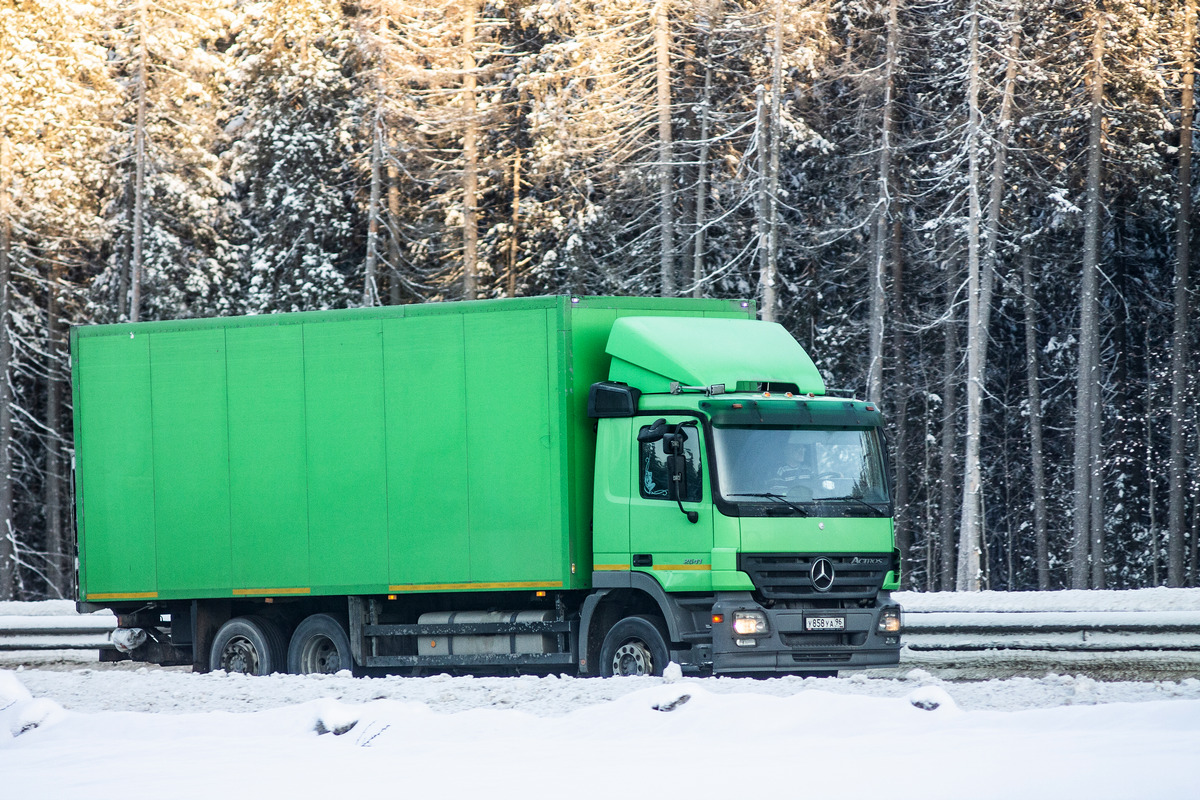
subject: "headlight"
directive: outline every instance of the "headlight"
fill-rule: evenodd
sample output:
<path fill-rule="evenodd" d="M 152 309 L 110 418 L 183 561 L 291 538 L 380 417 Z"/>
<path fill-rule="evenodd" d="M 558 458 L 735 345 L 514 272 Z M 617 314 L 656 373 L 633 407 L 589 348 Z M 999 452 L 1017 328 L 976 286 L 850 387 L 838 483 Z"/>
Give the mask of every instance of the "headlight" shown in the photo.
<path fill-rule="evenodd" d="M 740 636 L 765 635 L 770 631 L 765 614 L 759 611 L 735 611 L 733 617 L 733 631 Z"/>
<path fill-rule="evenodd" d="M 901 609 L 898 607 L 888 607 L 883 609 L 880 615 L 877 628 L 879 633 L 896 633 L 900 632 L 902 625 Z"/>

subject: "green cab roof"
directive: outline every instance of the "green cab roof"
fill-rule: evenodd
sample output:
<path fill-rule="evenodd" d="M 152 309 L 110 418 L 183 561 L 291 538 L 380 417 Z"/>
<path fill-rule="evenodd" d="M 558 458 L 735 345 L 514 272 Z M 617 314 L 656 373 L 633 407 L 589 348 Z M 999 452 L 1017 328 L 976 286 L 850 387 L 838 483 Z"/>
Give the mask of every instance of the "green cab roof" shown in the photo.
<path fill-rule="evenodd" d="M 627 383 L 646 393 L 668 392 L 672 381 L 691 386 L 726 385 L 731 392 L 739 382 L 792 383 L 802 393 L 825 394 L 824 382 L 810 357 L 796 340 L 780 324 L 745 319 L 681 317 L 629 317 L 615 319 L 606 349 L 612 357 L 610 380 Z"/>

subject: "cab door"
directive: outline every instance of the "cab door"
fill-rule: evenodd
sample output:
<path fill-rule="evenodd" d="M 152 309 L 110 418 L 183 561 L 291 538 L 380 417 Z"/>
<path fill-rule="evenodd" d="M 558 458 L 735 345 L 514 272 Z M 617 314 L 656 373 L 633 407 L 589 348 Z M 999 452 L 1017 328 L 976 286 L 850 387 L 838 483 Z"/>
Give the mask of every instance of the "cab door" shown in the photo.
<path fill-rule="evenodd" d="M 686 464 L 686 478 L 681 511 L 672 488 L 663 441 L 641 443 L 637 441 L 638 434 L 650 427 L 658 415 L 645 415 L 634 418 L 631 434 L 634 463 L 631 470 L 630 503 L 630 545 L 632 569 L 650 573 L 669 591 L 711 591 L 711 562 L 713 542 L 713 516 L 703 429 L 695 417 L 663 415 L 669 425 L 681 425 L 687 436 L 683 448 Z M 695 512 L 697 521 L 692 523 L 684 512 Z"/>

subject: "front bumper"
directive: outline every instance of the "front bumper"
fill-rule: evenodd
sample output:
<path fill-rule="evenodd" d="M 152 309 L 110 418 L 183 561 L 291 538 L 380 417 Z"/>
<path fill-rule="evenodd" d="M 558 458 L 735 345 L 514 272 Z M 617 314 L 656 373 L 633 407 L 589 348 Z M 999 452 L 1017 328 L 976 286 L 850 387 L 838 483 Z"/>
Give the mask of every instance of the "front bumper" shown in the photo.
<path fill-rule="evenodd" d="M 713 673 L 798 673 L 896 665 L 900 654 L 900 633 L 882 633 L 878 631 L 879 619 L 884 607 L 896 607 L 887 592 L 881 593 L 873 607 L 836 609 L 766 608 L 755 602 L 750 593 L 719 593 L 713 609 L 713 615 L 724 615 L 725 622 L 713 625 Z M 767 634 L 743 638 L 734 633 L 732 623 L 736 611 L 759 611 L 767 617 L 769 630 Z M 805 617 L 843 617 L 845 628 L 837 631 L 810 631 L 805 629 Z M 738 645 L 739 640 L 754 640 L 754 645 Z"/>

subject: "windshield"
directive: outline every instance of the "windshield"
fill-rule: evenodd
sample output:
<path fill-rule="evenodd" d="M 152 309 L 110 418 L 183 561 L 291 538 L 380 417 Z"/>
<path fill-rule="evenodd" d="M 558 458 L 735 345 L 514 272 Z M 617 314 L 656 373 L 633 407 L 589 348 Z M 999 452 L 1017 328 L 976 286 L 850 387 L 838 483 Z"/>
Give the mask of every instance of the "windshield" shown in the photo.
<path fill-rule="evenodd" d="M 763 495 L 777 495 L 793 503 L 833 500 L 858 500 L 876 504 L 887 503 L 889 499 L 884 474 L 883 453 L 877 428 L 845 429 L 784 427 L 714 426 L 715 460 L 722 495 L 728 502 L 739 503 L 771 501 Z"/>

